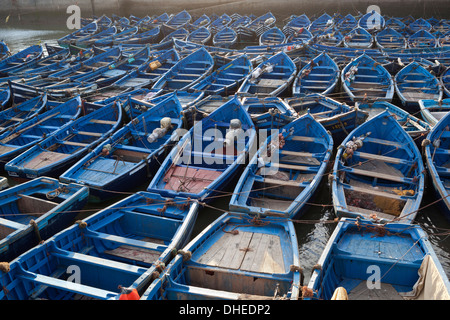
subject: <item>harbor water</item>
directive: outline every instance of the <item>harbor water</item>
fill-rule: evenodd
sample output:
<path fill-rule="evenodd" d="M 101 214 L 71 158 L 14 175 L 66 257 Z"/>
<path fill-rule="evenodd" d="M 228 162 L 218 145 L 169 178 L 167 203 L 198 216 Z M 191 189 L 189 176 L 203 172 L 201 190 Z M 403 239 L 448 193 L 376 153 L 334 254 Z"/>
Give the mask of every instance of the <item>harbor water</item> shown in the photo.
<path fill-rule="evenodd" d="M 308 283 L 313 267 L 317 262 L 328 240 L 337 224 L 333 210 L 330 189 L 327 179 L 324 178 L 315 198 L 311 201 L 311 205 L 302 217 L 295 222 L 299 246 L 300 264 L 304 271 L 305 280 L 304 285 Z M 431 182 L 428 180 L 422 204 L 422 208 L 417 216 L 415 223 L 420 224 L 429 235 L 429 239 L 446 273 L 450 278 L 450 222 L 446 220 L 438 205 Z M 2 21 L 0 27 L 0 40 L 6 40 L 12 52 L 16 52 L 29 46 L 40 43 L 57 44 L 56 40 L 70 32 L 65 26 L 45 26 L 41 25 L 30 27 L 10 26 Z M 203 208 L 200 213 L 194 231 L 193 236 L 201 232 L 204 228 L 227 210 L 230 199 L 230 195 L 217 198 L 210 206 Z M 88 204 L 81 213 L 79 218 L 86 217 L 127 195 L 122 195 L 107 203 L 95 204 Z M 237 181 L 233 181 L 229 191 L 231 192 Z M 139 190 L 145 190 L 148 185 L 142 185 Z M 0 171 L 0 175 L 7 177 L 7 173 Z M 9 179 L 11 184 L 18 183 Z M 131 193 L 138 190 L 130 190 Z"/>

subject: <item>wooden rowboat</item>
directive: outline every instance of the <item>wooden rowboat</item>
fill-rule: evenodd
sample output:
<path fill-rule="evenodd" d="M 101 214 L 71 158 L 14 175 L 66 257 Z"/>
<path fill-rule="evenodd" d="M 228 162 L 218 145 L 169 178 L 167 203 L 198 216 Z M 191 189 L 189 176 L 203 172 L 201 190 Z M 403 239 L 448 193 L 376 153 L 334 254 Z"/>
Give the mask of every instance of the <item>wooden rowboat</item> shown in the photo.
<path fill-rule="evenodd" d="M 314 270 L 308 285 L 308 297 L 302 296 L 306 300 L 433 300 L 450 300 L 450 284 L 447 276 L 424 230 L 418 225 L 395 223 L 383 225 L 348 218 L 341 219 L 329 240 L 317 264 L 321 268 Z M 377 273 L 380 277 L 376 278 Z"/>
<path fill-rule="evenodd" d="M 390 112 L 384 111 L 361 125 L 350 133 L 338 148 L 331 178 L 333 205 L 337 217 L 359 217 L 365 219 L 384 222 L 397 221 L 410 224 L 415 218 L 420 207 L 424 191 L 424 167 L 420 151 L 411 137 L 392 116 Z"/>
<path fill-rule="evenodd" d="M 8 264 L 10 271 L 0 271 L 4 286 L 9 289 L 0 291 L 0 300 L 32 300 L 36 299 L 55 300 L 86 300 L 90 299 L 105 300 L 122 300 L 137 299 L 172 259 L 175 253 L 185 245 L 189 239 L 198 214 L 199 204 L 180 198 L 165 199 L 158 195 L 145 192 L 139 192 L 74 224 L 43 243 L 26 252 Z M 79 282 L 73 282 L 67 273 L 73 274 L 74 270 L 80 272 Z M 132 291 L 134 295 L 126 295 Z"/>
<path fill-rule="evenodd" d="M 86 203 L 88 198 L 88 188 L 77 184 L 64 184 L 55 179 L 44 177 L 13 186 L 0 192 L 0 262 L 10 262 L 24 252 L 60 231 L 68 226 L 73 220 Z"/>
<path fill-rule="evenodd" d="M 333 148 L 333 140 L 330 134 L 310 114 L 306 114 L 285 126 L 280 130 L 271 130 L 268 138 L 251 160 L 237 184 L 230 201 L 230 210 L 234 212 L 241 212 L 262 215 L 287 217 L 292 219 L 300 217 L 304 213 L 310 199 L 319 185 L 326 171 Z"/>
<path fill-rule="evenodd" d="M 197 122 L 179 141 L 166 158 L 148 186 L 147 191 L 161 194 L 165 196 L 177 196 L 206 201 L 211 201 L 213 196 L 218 192 L 225 190 L 231 180 L 241 172 L 241 168 L 245 163 L 247 156 L 255 141 L 256 133 L 252 120 L 239 101 L 236 96 L 201 121 Z"/>
<path fill-rule="evenodd" d="M 34 146 L 25 151 L 10 161 L 5 165 L 5 169 L 10 176 L 25 178 L 33 178 L 41 176 L 48 176 L 57 178 L 66 170 L 83 156 L 104 140 L 115 131 L 122 123 L 122 109 L 120 103 L 112 103 L 96 110 L 70 123 L 60 130 L 57 130 Z"/>
<path fill-rule="evenodd" d="M 288 221 L 284 218 L 268 217 L 261 218 L 250 215 L 231 213 L 224 214 L 212 223 L 177 254 L 158 279 L 153 282 L 142 296 L 143 300 L 265 300 L 275 299 L 298 300 L 300 295 L 299 287 L 302 286 L 302 277 L 299 263 L 297 239 L 292 221 Z"/>
<path fill-rule="evenodd" d="M 129 123 L 103 142 L 60 176 L 60 180 L 64 182 L 77 182 L 90 187 L 90 202 L 100 202 L 114 197 L 120 192 L 127 192 L 142 185 L 154 174 L 174 143 L 172 136 L 176 131 L 182 128 L 182 108 L 176 96 L 172 95 L 154 106 L 131 98 L 125 104 L 128 109 L 132 103 L 134 108 L 138 108 L 137 104 L 147 110 L 137 117 L 133 117 Z"/>

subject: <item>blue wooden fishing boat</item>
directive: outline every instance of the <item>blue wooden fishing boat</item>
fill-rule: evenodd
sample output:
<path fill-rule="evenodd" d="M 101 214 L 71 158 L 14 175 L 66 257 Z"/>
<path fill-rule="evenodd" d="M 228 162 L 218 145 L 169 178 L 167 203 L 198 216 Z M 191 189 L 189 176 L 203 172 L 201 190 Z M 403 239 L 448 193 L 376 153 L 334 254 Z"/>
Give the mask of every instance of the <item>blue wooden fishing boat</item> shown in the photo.
<path fill-rule="evenodd" d="M 364 53 L 345 66 L 341 73 L 341 79 L 342 87 L 346 94 L 347 98 L 353 102 L 358 101 L 368 101 L 368 102 L 380 100 L 385 101 L 392 101 L 395 90 L 394 82 L 390 74 L 382 65 L 378 63 L 368 55 Z"/>
<path fill-rule="evenodd" d="M 350 14 L 347 14 L 340 22 L 336 24 L 336 28 L 342 33 L 346 34 L 358 26 L 358 22 L 354 16 Z"/>
<path fill-rule="evenodd" d="M 146 65 L 153 56 L 147 47 L 146 47 L 132 55 L 124 55 L 119 60 L 114 63 L 97 69 L 86 74 L 83 74 L 71 76 L 71 80 L 87 83 L 95 83 L 100 88 L 110 85 L 114 83 L 123 77 L 127 76 L 131 72 L 144 65 Z"/>
<path fill-rule="evenodd" d="M 145 21 L 140 25 L 140 29 L 144 31 L 146 31 L 154 28 L 158 26 L 160 26 L 164 23 L 168 21 L 171 17 L 165 12 L 160 15 L 155 17 L 150 17 L 152 18 L 147 21 Z"/>
<path fill-rule="evenodd" d="M 282 31 L 286 36 L 285 43 L 307 43 L 313 39 L 314 37 L 311 33 L 307 28 L 298 28 L 286 27 L 287 26 L 283 27 Z"/>
<path fill-rule="evenodd" d="M 9 48 L 6 42 L 2 40 L 1 42 L 0 40 L 0 61 L 11 55 L 10 49 Z"/>
<path fill-rule="evenodd" d="M 280 129 L 292 121 L 297 117 L 296 113 L 285 101 L 278 97 L 266 97 L 262 98 L 254 97 L 244 97 L 241 102 L 245 110 L 249 113 L 256 128 L 256 130 L 271 130 Z"/>
<path fill-rule="evenodd" d="M 238 36 L 235 30 L 229 27 L 225 27 L 227 28 L 224 28 L 214 35 L 212 41 L 213 41 L 213 45 L 217 47 L 228 48 L 233 47 L 236 43 L 238 39 Z"/>
<path fill-rule="evenodd" d="M 268 12 L 256 18 L 246 25 L 240 25 L 235 28 L 239 38 L 239 42 L 252 42 L 256 37 L 256 39 L 265 31 L 269 29 L 274 26 L 276 22 L 276 17 L 270 12 Z"/>
<path fill-rule="evenodd" d="M 406 223 L 411 223 L 417 215 L 423 195 L 425 175 L 421 154 L 415 142 L 396 120 L 390 112 L 386 110 L 361 125 L 350 133 L 338 148 L 331 178 L 333 205 L 335 213 L 338 217 L 356 217 L 383 222 L 399 221 Z"/>
<path fill-rule="evenodd" d="M 239 174 L 246 160 L 248 151 L 252 148 L 256 138 L 256 132 L 250 116 L 244 109 L 236 96 L 194 126 L 183 136 L 164 161 L 148 186 L 147 191 L 159 193 L 164 196 L 179 196 L 209 202 L 216 193 L 224 190 L 231 180 Z"/>
<path fill-rule="evenodd" d="M 306 14 L 302 14 L 302 15 L 296 17 L 292 19 L 287 23 L 284 25 L 287 27 L 296 28 L 298 29 L 303 28 L 307 29 L 310 26 L 311 22 L 307 15 Z"/>
<path fill-rule="evenodd" d="M 446 96 L 450 98 L 450 67 L 448 67 L 442 74 L 440 78 L 440 82 L 444 92 L 445 92 Z"/>
<path fill-rule="evenodd" d="M 114 25 L 97 33 L 91 35 L 91 34 L 84 36 L 86 37 L 81 37 L 75 40 L 74 43 L 77 46 L 81 47 L 85 47 L 85 48 L 93 45 L 96 41 L 112 37 L 120 32 L 117 26 Z"/>
<path fill-rule="evenodd" d="M 32 118 L 32 117 L 45 110 L 50 110 L 47 106 L 47 94 L 42 94 L 44 95 L 39 95 L 31 99 L 18 103 L 12 102 L 12 107 L 9 108 L 0 112 L 0 132 L 5 132 L 6 130 L 10 130 L 21 123 Z M 11 92 L 8 89 L 7 92 Z"/>
<path fill-rule="evenodd" d="M 24 99 L 33 97 L 47 93 L 49 100 L 62 102 L 67 101 L 77 96 L 92 93 L 97 90 L 97 85 L 94 83 L 85 83 L 73 81 L 58 81 L 43 79 L 40 82 L 39 79 L 35 81 L 31 81 L 26 84 L 13 81 L 9 82 L 9 86 L 13 89 L 14 96 L 19 96 Z"/>
<path fill-rule="evenodd" d="M 179 61 L 167 72 L 162 76 L 159 79 L 153 86 L 154 89 L 162 89 L 166 91 L 180 90 L 181 91 L 185 90 L 189 86 L 191 86 L 202 79 L 211 72 L 214 66 L 214 60 L 207 50 L 202 47 Z"/>
<path fill-rule="evenodd" d="M 259 39 L 259 45 L 261 46 L 265 45 L 269 46 L 274 45 L 281 44 L 285 42 L 286 38 L 285 34 L 277 27 L 273 27 L 262 33 Z"/>
<path fill-rule="evenodd" d="M 122 42 L 120 41 L 126 40 L 137 35 L 139 31 L 139 27 L 128 27 L 115 34 L 109 35 L 111 36 L 101 38 L 97 40 L 92 44 L 95 46 L 100 47 L 104 47 L 116 45 Z"/>
<path fill-rule="evenodd" d="M 152 282 L 142 297 L 142 300 L 257 300 L 279 299 L 294 300 L 299 299 L 302 282 L 301 268 L 299 264 L 298 245 L 294 227 L 292 222 L 284 218 L 270 217 L 259 218 L 254 216 L 229 212 L 222 215 L 212 223 L 179 252 L 157 280 Z"/>
<path fill-rule="evenodd" d="M 66 47 L 71 44 L 75 44 L 78 39 L 83 39 L 87 37 L 93 36 L 94 34 L 99 32 L 100 28 L 98 22 L 97 21 L 93 21 L 79 29 L 69 34 L 68 34 L 57 40 L 57 42 L 60 46 L 65 47 Z"/>
<path fill-rule="evenodd" d="M 433 100 L 440 100 L 443 96 L 443 91 L 437 78 L 421 65 L 415 61 L 407 65 L 397 73 L 394 79 L 395 81 L 395 88 L 397 95 L 400 99 L 404 108 L 410 113 L 412 114 L 419 110 L 418 101 L 426 99 Z"/>
<path fill-rule="evenodd" d="M 0 237 L 0 261 L 5 262 L 10 262 L 24 252 L 68 226 L 73 220 L 86 203 L 88 196 L 88 188 L 77 184 L 64 184 L 55 179 L 44 177 L 10 187 L 0 192 L 0 226 L 2 231 Z"/>
<path fill-rule="evenodd" d="M 147 101 L 151 103 L 156 104 L 164 100 L 171 95 L 175 95 L 180 103 L 182 107 L 185 112 L 185 116 L 189 114 L 189 108 L 204 97 L 205 93 L 202 91 L 197 92 L 181 91 L 177 90 L 165 93 L 158 92 L 158 94 L 145 101 Z M 157 90 L 161 90 L 152 88 L 152 91 Z"/>
<path fill-rule="evenodd" d="M 186 39 L 186 41 L 188 41 L 200 44 L 205 44 L 210 41 L 212 36 L 211 32 L 208 28 L 204 27 L 199 27 L 201 28 L 196 29 L 189 34 Z"/>
<path fill-rule="evenodd" d="M 250 29 L 255 31 L 259 28 L 263 26 L 270 28 L 275 25 L 276 21 L 276 18 L 270 11 L 266 13 L 252 20 L 253 21 L 246 26 L 246 27 Z"/>
<path fill-rule="evenodd" d="M 321 267 L 314 270 L 309 281 L 307 298 L 303 294 L 303 299 L 320 300 L 450 300 L 450 286 L 448 278 L 429 240 L 428 236 L 420 226 L 400 223 L 393 223 L 381 225 L 368 221 L 347 218 L 340 221 L 336 227 L 317 263 Z"/>
<path fill-rule="evenodd" d="M 228 26 L 234 30 L 236 30 L 240 27 L 242 27 L 248 25 L 253 20 L 247 15 L 243 15 L 245 16 L 241 16 L 231 22 Z"/>
<path fill-rule="evenodd" d="M 130 73 L 114 82 L 112 86 L 117 88 L 121 90 L 130 90 L 134 88 L 150 87 L 163 75 L 167 72 L 179 61 L 180 57 L 178 53 L 175 49 L 170 49 L 161 54 L 157 58 L 153 59 L 146 64 L 130 72 Z"/>
<path fill-rule="evenodd" d="M 344 36 L 344 41 L 343 43 L 345 47 L 355 48 L 362 49 L 367 49 L 372 48 L 374 41 L 373 37 L 372 36 L 368 31 L 361 27 L 357 27 Z"/>
<path fill-rule="evenodd" d="M 261 63 L 246 77 L 238 90 L 238 94 L 243 95 L 272 96 L 278 96 L 290 86 L 294 79 L 297 71 L 297 67 L 291 59 L 285 52 L 281 51 L 281 52 L 274 54 L 265 61 Z"/>
<path fill-rule="evenodd" d="M 89 153 L 60 176 L 61 182 L 75 182 L 80 183 L 90 188 L 90 202 L 99 202 L 116 196 L 118 192 L 127 192 L 147 182 L 148 178 L 156 172 L 159 165 L 164 159 L 173 143 L 172 138 L 173 133 L 183 126 L 181 105 L 175 95 L 171 96 L 154 106 L 150 104 L 130 98 L 125 108 L 136 108 L 147 109 L 141 115 L 132 118 L 129 123 L 97 146 L 93 151 Z"/>
<path fill-rule="evenodd" d="M 418 101 L 422 118 L 431 126 L 434 127 L 450 110 L 450 100 L 448 97 L 447 99 L 437 100 L 426 99 Z"/>
<path fill-rule="evenodd" d="M 208 26 L 211 22 L 211 21 L 210 17 L 205 14 L 203 14 L 192 23 L 189 23 L 185 28 L 190 32 L 192 32 L 197 29 L 203 27 L 208 27 Z"/>
<path fill-rule="evenodd" d="M 121 44 L 148 44 L 157 43 L 160 38 L 160 26 L 158 26 L 154 28 L 147 31 L 141 32 L 139 32 L 124 39 L 115 39 L 112 43 L 118 45 Z"/>
<path fill-rule="evenodd" d="M 425 148 L 424 151 L 424 155 L 429 174 L 437 196 L 439 207 L 446 218 L 450 221 L 450 204 L 449 191 L 450 187 L 449 164 L 450 158 L 449 149 L 450 133 L 449 129 L 450 125 L 450 119 L 449 112 L 446 113 L 433 128 L 424 141 Z"/>
<path fill-rule="evenodd" d="M 450 25 L 448 20 L 442 19 L 433 25 L 433 29 L 431 30 L 439 31 L 443 33 L 444 34 L 448 33 L 450 30 Z"/>
<path fill-rule="evenodd" d="M 248 59 L 247 55 L 243 54 L 217 69 L 211 74 L 207 76 L 202 80 L 191 86 L 186 90 L 191 91 L 202 91 L 207 95 L 228 95 L 237 89 L 247 75 L 252 71 L 253 67 L 250 60 Z"/>
<path fill-rule="evenodd" d="M 364 29 L 372 32 L 378 30 L 380 30 L 384 28 L 386 22 L 384 17 L 378 12 L 374 10 L 372 11 L 367 13 L 361 17 L 358 21 L 358 26 Z"/>
<path fill-rule="evenodd" d="M 5 165 L 5 169 L 10 176 L 24 178 L 33 178 L 47 176 L 57 178 L 66 170 L 116 131 L 122 123 L 122 109 L 120 103 L 111 103 L 85 115 L 70 123 L 60 130 L 55 131 L 48 137 L 43 139 L 10 161 Z"/>
<path fill-rule="evenodd" d="M 377 45 L 380 49 L 388 48 L 399 49 L 403 48 L 407 48 L 408 44 L 406 39 L 402 34 L 395 30 L 388 27 L 384 29 L 375 35 L 375 41 Z"/>
<path fill-rule="evenodd" d="M 289 123 L 280 130 L 271 130 L 271 134 L 253 157 L 236 185 L 229 206 L 231 211 L 282 217 L 287 217 L 292 219 L 300 217 L 304 213 L 310 199 L 319 185 L 327 167 L 333 150 L 333 140 L 330 134 L 310 114 L 306 114 Z"/>
<path fill-rule="evenodd" d="M 64 103 L 59 104 L 46 112 L 39 114 L 30 119 L 23 122 L 17 126 L 0 134 L 0 164 L 3 168 L 7 162 L 26 150 L 59 130 L 62 130 L 73 121 L 81 114 L 81 100 L 79 96 Z"/>
<path fill-rule="evenodd" d="M 412 34 L 420 30 L 424 30 L 428 31 L 428 32 L 432 30 L 432 26 L 431 23 L 426 20 L 422 18 L 418 18 L 418 19 L 408 25 L 409 32 Z"/>
<path fill-rule="evenodd" d="M 324 31 L 324 32 L 317 35 L 315 39 L 316 39 L 316 43 L 321 44 L 327 46 L 337 47 L 341 46 L 342 42 L 343 42 L 344 38 L 343 34 L 338 29 L 334 28 L 329 28 L 325 30 Z M 290 39 L 287 40 L 290 41 Z"/>
<path fill-rule="evenodd" d="M 390 28 L 402 34 L 404 34 L 407 32 L 406 29 L 407 26 L 399 19 L 395 18 L 391 18 L 386 21 L 385 26 L 386 28 Z"/>
<path fill-rule="evenodd" d="M 285 98 L 285 102 L 300 116 L 306 113 L 311 114 L 326 130 L 330 132 L 335 144 L 340 143 L 348 134 L 350 132 L 364 122 L 368 118 L 368 113 L 359 109 L 320 94 L 310 94 L 305 96 Z"/>
<path fill-rule="evenodd" d="M 91 299 L 108 300 L 128 300 L 137 299 L 170 261 L 174 256 L 188 241 L 198 214 L 199 205 L 186 199 L 165 199 L 156 194 L 139 192 L 74 224 L 11 262 L 9 272 L 0 270 L 4 285 L 9 289 L 0 291 L 0 300 L 32 300 L 36 299 L 55 300 L 84 300 Z M 78 283 L 73 282 L 66 273 L 72 273 L 75 265 L 81 276 Z"/>
<path fill-rule="evenodd" d="M 165 36 L 160 42 L 162 45 L 162 43 L 166 43 L 169 41 L 173 41 L 173 39 L 186 40 L 189 35 L 189 31 L 188 31 L 184 28 L 180 28 L 178 29 L 177 29 Z"/>
<path fill-rule="evenodd" d="M 8 72 L 9 77 L 15 75 L 20 77 L 25 78 L 35 75 L 40 75 L 38 76 L 44 77 L 48 74 L 53 70 L 55 71 L 64 66 L 72 62 L 72 58 L 68 49 L 63 49 L 56 52 L 49 54 L 38 59 L 31 63 L 27 63 Z M 82 59 L 82 57 L 76 57 L 75 59 Z"/>
<path fill-rule="evenodd" d="M 313 59 L 300 70 L 293 83 L 292 88 L 292 96 L 297 97 L 306 95 L 312 93 L 320 93 L 325 95 L 333 93 L 335 90 L 339 80 L 340 70 L 338 66 L 325 51 Z"/>
<path fill-rule="evenodd" d="M 218 95 L 205 95 L 203 98 L 193 104 L 190 109 L 190 114 L 191 112 L 193 122 L 200 121 L 204 118 L 208 116 L 213 112 L 219 108 L 224 104 L 231 98 L 234 97 L 228 95 L 224 96 Z"/>
<path fill-rule="evenodd" d="M 393 104 L 386 101 L 377 101 L 373 103 L 356 103 L 355 105 L 359 110 L 364 111 L 368 113 L 368 120 L 381 113 L 387 110 L 387 111 L 391 113 L 393 117 L 411 137 L 415 141 L 416 145 L 420 146 L 422 141 L 426 136 L 430 132 L 431 128 L 430 124 L 420 119 L 415 116 L 410 114 L 403 109 Z"/>
<path fill-rule="evenodd" d="M 84 61 L 82 61 L 75 65 L 60 71 L 48 75 L 47 80 L 54 80 L 56 84 L 57 82 L 69 79 L 74 80 L 78 77 L 85 75 L 102 67 L 110 66 L 120 58 L 122 54 L 122 50 L 121 47 L 114 47 L 104 52 L 99 54 L 98 54 Z"/>
<path fill-rule="evenodd" d="M 214 34 L 218 32 L 229 25 L 230 24 L 232 20 L 230 16 L 225 13 L 210 23 L 208 27 L 212 34 Z"/>
<path fill-rule="evenodd" d="M 327 28 L 332 26 L 333 22 L 332 18 L 329 14 L 325 13 L 324 13 L 316 19 L 312 21 L 308 29 L 314 35 L 316 35 L 320 33 Z"/>
<path fill-rule="evenodd" d="M 114 23 L 114 24 L 118 25 L 121 30 L 125 30 L 130 28 L 131 27 L 131 23 L 129 19 L 128 18 L 123 16 L 119 16 L 115 14 L 112 14 L 112 19 Z"/>
<path fill-rule="evenodd" d="M 0 73 L 5 74 L 9 73 L 26 65 L 29 65 L 43 56 L 44 52 L 42 45 L 33 45 L 24 49 L 1 60 L 0 61 Z"/>
<path fill-rule="evenodd" d="M 438 42 L 436 38 L 436 37 L 429 32 L 425 30 L 418 30 L 418 31 L 411 35 L 407 38 L 408 46 L 411 48 L 426 48 L 424 49 L 436 47 L 438 46 Z"/>
<path fill-rule="evenodd" d="M 177 29 L 180 29 L 188 26 L 188 25 L 191 21 L 192 18 L 190 14 L 185 10 L 183 10 L 175 15 L 171 16 L 168 20 L 161 25 L 161 31 L 164 37 L 171 33 Z"/>

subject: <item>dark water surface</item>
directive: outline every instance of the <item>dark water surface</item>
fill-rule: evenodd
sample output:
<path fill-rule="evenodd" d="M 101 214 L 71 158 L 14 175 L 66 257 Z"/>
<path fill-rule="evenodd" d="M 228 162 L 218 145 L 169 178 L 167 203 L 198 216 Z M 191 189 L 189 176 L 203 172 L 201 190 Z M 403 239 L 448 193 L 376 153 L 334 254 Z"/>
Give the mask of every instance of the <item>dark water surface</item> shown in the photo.
<path fill-rule="evenodd" d="M 324 178 L 321 186 L 317 192 L 316 198 L 312 201 L 315 205 L 311 206 L 299 220 L 295 222 L 299 246 L 300 262 L 301 266 L 304 270 L 305 280 L 305 285 L 307 285 L 313 267 L 317 262 L 326 244 L 336 225 L 331 199 L 330 188 Z M 447 234 L 450 229 L 450 222 L 445 219 L 437 204 L 433 204 L 436 200 L 432 184 L 428 181 L 422 205 L 423 209 L 417 214 L 416 223 L 420 224 L 429 235 L 429 239 L 446 273 L 450 278 L 450 238 Z M 43 26 L 28 28 L 6 26 L 2 20 L 0 27 L 0 40 L 6 40 L 12 52 L 16 52 L 28 46 L 40 43 L 57 44 L 56 40 L 69 32 L 65 26 L 58 27 L 52 26 Z M 227 195 L 214 201 L 211 206 L 218 209 L 203 208 L 200 213 L 195 227 L 193 236 L 197 235 L 204 228 L 227 210 L 230 197 Z M 97 204 L 88 204 L 79 218 L 88 216 L 120 199 L 120 197 L 107 203 Z M 136 190 L 130 190 L 130 192 L 146 189 L 147 183 Z M 7 172 L 0 171 L 0 175 L 7 177 Z M 235 180 L 229 190 L 234 190 Z M 10 185 L 17 182 L 10 181 Z"/>

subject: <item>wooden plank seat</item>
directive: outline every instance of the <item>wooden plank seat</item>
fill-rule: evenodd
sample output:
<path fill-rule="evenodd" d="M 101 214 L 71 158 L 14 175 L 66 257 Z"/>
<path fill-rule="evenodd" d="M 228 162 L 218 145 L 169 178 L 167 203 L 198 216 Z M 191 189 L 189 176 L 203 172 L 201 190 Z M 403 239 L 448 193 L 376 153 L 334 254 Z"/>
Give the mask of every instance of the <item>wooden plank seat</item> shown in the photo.
<path fill-rule="evenodd" d="M 365 139 L 364 137 L 364 142 L 368 142 L 372 143 L 379 144 L 396 147 L 397 148 L 404 148 L 404 144 L 399 143 L 394 141 L 385 140 L 371 137 L 366 137 Z"/>
<path fill-rule="evenodd" d="M 324 90 L 328 88 L 326 85 L 322 86 L 311 86 L 303 85 L 302 84 L 301 89 L 309 89 Z"/>
<path fill-rule="evenodd" d="M 287 139 L 287 141 L 291 140 L 293 141 L 308 142 L 312 142 L 325 144 L 325 140 L 324 138 L 320 138 L 305 136 L 289 136 Z"/>
<path fill-rule="evenodd" d="M 186 152 L 186 155 L 189 156 L 205 158 L 214 159 L 230 160 L 233 161 L 236 159 L 236 156 L 234 155 L 219 153 L 210 153 L 198 151 L 193 151 L 189 152 Z M 219 150 L 216 151 L 222 151 L 223 149 Z"/>
<path fill-rule="evenodd" d="M 85 234 L 86 237 L 98 239 L 99 240 L 108 241 L 124 245 L 145 249 L 162 252 L 168 247 L 166 245 L 158 244 L 153 243 L 124 237 L 105 233 L 91 230 L 87 227 Z"/>
<path fill-rule="evenodd" d="M 284 186 L 299 187 L 305 187 L 309 185 L 311 183 L 309 182 L 303 182 L 292 180 L 285 181 L 285 180 L 274 179 L 268 178 L 264 178 L 261 182 L 268 184 Z"/>
<path fill-rule="evenodd" d="M 98 137 L 102 137 L 103 134 L 101 133 L 95 132 L 81 131 L 77 131 L 76 134 L 82 135 L 93 136 Z"/>
<path fill-rule="evenodd" d="M 397 195 L 397 194 L 384 191 L 380 191 L 370 186 L 367 187 L 367 188 L 356 186 L 347 185 L 343 184 L 345 190 L 346 189 L 356 191 L 361 193 L 365 193 L 377 196 L 380 196 L 392 199 L 399 200 L 408 200 L 408 198 L 412 198 L 413 197 L 403 196 Z"/>
<path fill-rule="evenodd" d="M 116 121 L 107 120 L 95 119 L 91 119 L 90 122 L 100 124 L 105 124 L 114 125 L 118 122 Z"/>
<path fill-rule="evenodd" d="M 80 293 L 84 295 L 104 300 L 110 298 L 117 296 L 117 293 L 81 284 L 59 279 L 49 276 L 45 276 L 40 274 L 32 273 L 27 271 L 23 271 L 22 273 L 17 275 L 17 277 L 32 283 L 40 284 L 45 286 L 63 290 L 66 291 L 68 290 L 74 292 Z"/>
<path fill-rule="evenodd" d="M 377 172 L 366 170 L 348 167 L 342 167 L 344 168 L 340 169 L 342 171 L 370 177 L 375 178 L 377 178 L 390 181 L 402 183 L 414 184 L 413 179 L 411 178 L 400 177 L 398 176 Z"/>
<path fill-rule="evenodd" d="M 399 164 L 407 164 L 412 165 L 414 161 L 410 160 L 402 159 L 398 158 L 379 155 L 368 153 L 356 151 L 353 154 L 353 156 L 358 156 L 361 158 L 371 160 L 378 160 L 383 161 L 388 163 Z"/>
<path fill-rule="evenodd" d="M 0 223 L 1 229 L 7 228 L 17 230 L 21 229 L 25 226 L 22 224 L 8 219 L 2 218 L 0 218 Z M 1 230 L 0 233 L 2 235 L 4 235 L 4 230 Z"/>
<path fill-rule="evenodd" d="M 304 166 L 288 164 L 272 162 L 270 165 L 276 167 L 284 169 L 294 170 L 307 171 L 315 170 L 316 169 L 314 165 L 308 166 Z"/>
<path fill-rule="evenodd" d="M 79 142 L 69 141 L 64 140 L 59 142 L 62 144 L 76 146 L 84 147 L 89 145 L 88 144 Z"/>
<path fill-rule="evenodd" d="M 20 122 L 24 120 L 24 119 L 17 117 L 10 117 L 9 120 L 16 121 L 16 122 Z"/>

